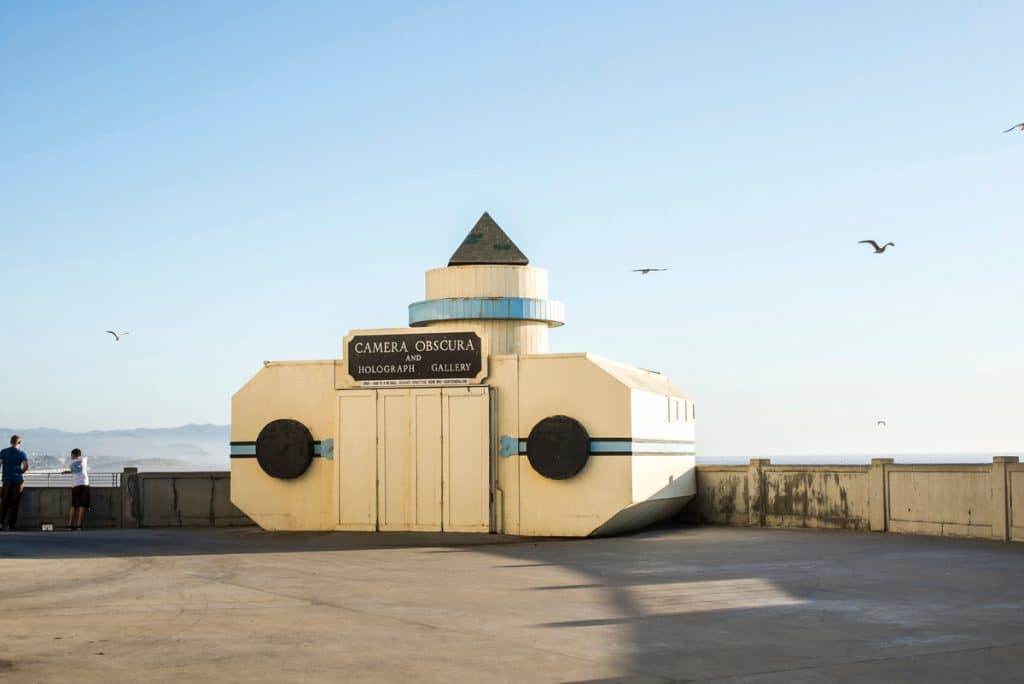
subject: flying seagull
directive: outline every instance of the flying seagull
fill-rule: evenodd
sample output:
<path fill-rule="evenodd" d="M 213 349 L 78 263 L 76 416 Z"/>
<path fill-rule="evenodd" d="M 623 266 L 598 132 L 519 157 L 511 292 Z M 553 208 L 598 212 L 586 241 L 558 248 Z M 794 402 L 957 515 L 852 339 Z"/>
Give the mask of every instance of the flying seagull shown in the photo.
<path fill-rule="evenodd" d="M 104 331 L 114 336 L 115 342 L 120 341 L 121 337 L 128 335 L 130 333 L 127 331 L 125 331 L 118 333 L 111 330 Z"/>
<path fill-rule="evenodd" d="M 668 271 L 668 268 L 643 268 L 639 269 L 633 269 L 633 272 L 637 272 L 643 274 L 641 275 L 646 275 L 652 272 Z"/>
<path fill-rule="evenodd" d="M 876 426 L 877 427 L 887 427 L 887 424 L 885 420 L 878 420 Z"/>
<path fill-rule="evenodd" d="M 1021 122 L 1003 131 L 1003 133 L 1008 133 L 1017 130 L 1024 132 L 1024 122 Z"/>
<path fill-rule="evenodd" d="M 896 245 L 892 242 L 889 242 L 884 245 L 880 246 L 876 241 L 872 240 L 862 240 L 857 243 L 860 244 L 868 244 L 872 245 L 874 249 L 874 253 L 879 254 L 884 253 L 887 247 Z"/>

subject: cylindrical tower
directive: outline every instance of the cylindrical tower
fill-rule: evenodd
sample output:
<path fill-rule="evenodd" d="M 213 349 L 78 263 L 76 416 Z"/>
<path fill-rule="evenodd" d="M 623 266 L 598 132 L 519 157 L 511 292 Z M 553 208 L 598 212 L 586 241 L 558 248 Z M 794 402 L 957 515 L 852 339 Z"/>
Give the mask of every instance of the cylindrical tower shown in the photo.
<path fill-rule="evenodd" d="M 548 299 L 548 278 L 545 270 L 528 266 L 529 260 L 508 237 L 498 224 L 485 212 L 450 259 L 448 267 L 433 269 L 426 273 L 426 299 L 409 305 L 409 326 L 427 326 L 471 321 L 489 339 L 490 354 L 535 354 L 548 352 L 548 328 L 564 325 L 564 305 Z"/>

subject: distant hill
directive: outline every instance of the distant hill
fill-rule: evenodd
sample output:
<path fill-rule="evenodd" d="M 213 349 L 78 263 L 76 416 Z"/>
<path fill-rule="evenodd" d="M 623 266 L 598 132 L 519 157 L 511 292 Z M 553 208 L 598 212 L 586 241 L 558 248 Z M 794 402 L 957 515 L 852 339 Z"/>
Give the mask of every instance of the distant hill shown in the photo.
<path fill-rule="evenodd" d="M 229 470 L 229 453 L 230 425 L 191 424 L 171 428 L 138 428 L 82 432 L 71 432 L 50 428 L 0 428 L 0 441 L 5 447 L 10 434 L 21 435 L 23 450 L 30 454 L 30 466 L 35 470 L 60 468 L 67 460 L 71 449 L 79 447 L 88 458 L 92 472 L 118 471 L 127 466 L 135 466 L 143 470 Z"/>

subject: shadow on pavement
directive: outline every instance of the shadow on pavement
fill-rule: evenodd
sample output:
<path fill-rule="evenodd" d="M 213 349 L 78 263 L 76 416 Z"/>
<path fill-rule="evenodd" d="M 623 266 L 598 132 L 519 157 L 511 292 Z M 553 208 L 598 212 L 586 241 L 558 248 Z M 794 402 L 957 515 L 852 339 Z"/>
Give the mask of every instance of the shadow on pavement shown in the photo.
<path fill-rule="evenodd" d="M 251 528 L 203 530 L 169 529 L 0 533 L 0 560 L 246 554 L 280 554 L 422 548 L 428 553 L 486 556 L 486 569 L 514 572 L 505 600 L 515 602 L 515 591 L 540 592 L 561 619 L 539 619 L 527 626 L 540 644 L 602 643 L 614 656 L 624 675 L 606 681 L 676 681 L 729 678 L 733 681 L 947 681 L 963 668 L 950 666 L 952 656 L 978 681 L 1010 681 L 1008 649 L 1015 653 L 1024 642 L 1024 544 L 834 531 L 724 528 L 660 529 L 617 538 L 572 540 L 497 536 L 388 533 L 270 533 Z M 568 569 L 581 581 L 545 584 L 537 578 L 550 566 Z"/>

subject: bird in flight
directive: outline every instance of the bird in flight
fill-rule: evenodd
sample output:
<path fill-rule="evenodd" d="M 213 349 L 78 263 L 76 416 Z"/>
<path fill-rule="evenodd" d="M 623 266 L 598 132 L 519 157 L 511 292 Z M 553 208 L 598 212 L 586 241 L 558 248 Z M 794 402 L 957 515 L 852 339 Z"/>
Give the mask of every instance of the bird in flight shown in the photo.
<path fill-rule="evenodd" d="M 876 426 L 877 427 L 887 427 L 887 424 L 885 420 L 878 420 Z"/>
<path fill-rule="evenodd" d="M 122 337 L 131 334 L 127 331 L 125 331 L 118 333 L 111 330 L 104 331 L 114 336 L 115 342 L 119 342 Z"/>
<path fill-rule="evenodd" d="M 668 268 L 643 268 L 639 269 L 633 269 L 633 272 L 637 272 L 643 274 L 641 275 L 646 275 L 652 272 L 668 271 Z"/>
<path fill-rule="evenodd" d="M 888 246 L 895 246 L 894 242 L 889 242 L 884 245 L 880 246 L 876 241 L 872 240 L 862 240 L 857 243 L 860 244 L 868 244 L 872 245 L 874 249 L 874 253 L 879 254 L 884 253 Z"/>
<path fill-rule="evenodd" d="M 1015 130 L 1019 130 L 1024 133 L 1024 122 L 1021 122 L 1003 131 L 1003 133 L 1007 133 L 1011 132 Z"/>

